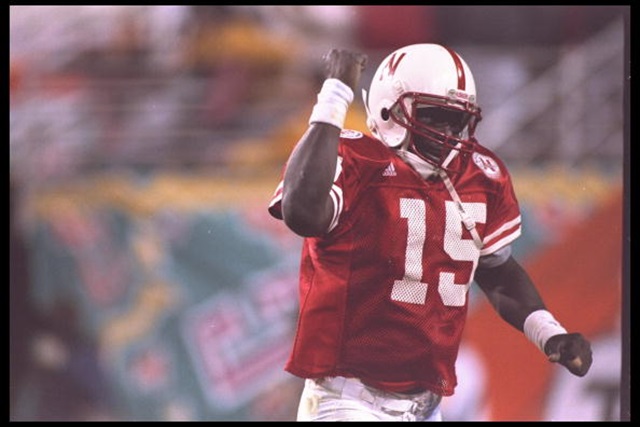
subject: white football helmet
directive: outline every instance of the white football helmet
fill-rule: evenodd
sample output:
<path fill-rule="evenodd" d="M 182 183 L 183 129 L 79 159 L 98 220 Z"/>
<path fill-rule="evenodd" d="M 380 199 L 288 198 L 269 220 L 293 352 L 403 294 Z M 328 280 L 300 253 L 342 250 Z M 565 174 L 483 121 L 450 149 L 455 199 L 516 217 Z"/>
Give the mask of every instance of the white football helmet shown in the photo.
<path fill-rule="evenodd" d="M 481 119 L 481 111 L 476 100 L 476 88 L 473 76 L 466 62 L 453 50 L 437 44 L 415 44 L 398 49 L 382 60 L 372 79 L 369 92 L 363 91 L 364 101 L 367 111 L 367 125 L 375 137 L 390 147 L 402 146 L 434 165 L 442 168 L 452 149 L 470 153 L 476 143 L 473 137 L 476 125 Z"/>

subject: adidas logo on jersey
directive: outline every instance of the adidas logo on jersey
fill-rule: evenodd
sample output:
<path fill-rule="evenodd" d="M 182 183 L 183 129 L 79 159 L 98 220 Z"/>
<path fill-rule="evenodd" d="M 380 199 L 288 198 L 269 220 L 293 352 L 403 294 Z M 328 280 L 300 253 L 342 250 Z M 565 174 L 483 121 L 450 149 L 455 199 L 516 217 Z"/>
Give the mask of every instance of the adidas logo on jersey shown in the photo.
<path fill-rule="evenodd" d="M 382 174 L 384 176 L 396 176 L 397 174 L 393 163 L 389 163 L 389 164 L 385 169 Z"/>

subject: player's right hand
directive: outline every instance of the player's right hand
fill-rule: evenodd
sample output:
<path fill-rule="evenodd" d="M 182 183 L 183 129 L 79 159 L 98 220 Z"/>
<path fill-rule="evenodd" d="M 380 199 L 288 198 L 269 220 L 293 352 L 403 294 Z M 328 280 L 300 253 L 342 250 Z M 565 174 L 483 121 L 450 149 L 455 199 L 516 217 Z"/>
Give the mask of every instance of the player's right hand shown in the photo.
<path fill-rule="evenodd" d="M 545 345 L 545 353 L 547 354 L 549 361 L 559 363 L 566 367 L 572 374 L 582 377 L 588 372 L 592 363 L 592 352 L 590 344 L 580 333 L 557 334 L 549 338 Z"/>
<path fill-rule="evenodd" d="M 331 49 L 323 58 L 325 62 L 326 72 L 326 78 L 335 78 L 340 80 L 351 88 L 355 94 L 362 72 L 366 65 L 368 58 L 366 54 L 342 49 Z"/>

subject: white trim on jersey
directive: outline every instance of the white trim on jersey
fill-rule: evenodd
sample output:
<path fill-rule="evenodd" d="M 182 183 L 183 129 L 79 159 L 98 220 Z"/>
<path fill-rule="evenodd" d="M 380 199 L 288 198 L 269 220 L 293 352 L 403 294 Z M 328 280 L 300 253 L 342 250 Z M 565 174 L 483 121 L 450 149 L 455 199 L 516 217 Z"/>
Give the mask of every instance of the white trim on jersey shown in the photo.
<path fill-rule="evenodd" d="M 333 202 L 334 208 L 334 213 L 330 224 L 328 230 L 330 233 L 338 224 L 338 220 L 341 213 L 343 209 L 344 203 L 344 198 L 343 193 L 341 188 L 334 184 L 330 191 L 330 196 Z"/>
<path fill-rule="evenodd" d="M 488 255 L 505 246 L 512 242 L 521 235 L 521 229 L 519 226 L 514 232 L 497 241 L 490 246 L 483 248 L 480 252 L 480 256 Z M 493 233 L 494 236 L 497 233 Z M 505 227 L 500 227 L 503 228 Z"/>
<path fill-rule="evenodd" d="M 343 192 L 341 188 L 335 184 L 342 172 L 342 164 L 343 160 L 342 156 L 338 156 L 337 158 L 335 174 L 334 175 L 334 183 L 332 186 L 329 194 L 333 202 L 334 209 L 334 213 L 330 224 L 327 232 L 331 232 L 338 224 L 339 217 L 343 209 L 344 203 L 344 199 Z"/>
<path fill-rule="evenodd" d="M 518 216 L 512 220 L 505 223 L 499 228 L 494 232 L 486 236 L 485 237 L 483 241 L 485 243 L 489 241 L 505 231 L 506 230 L 515 226 L 521 223 L 521 217 L 520 215 Z"/>
<path fill-rule="evenodd" d="M 281 181 L 280 182 L 275 190 L 270 203 L 269 204 L 269 208 L 271 208 L 281 201 L 282 199 L 283 191 L 282 191 L 284 183 L 285 182 Z"/>

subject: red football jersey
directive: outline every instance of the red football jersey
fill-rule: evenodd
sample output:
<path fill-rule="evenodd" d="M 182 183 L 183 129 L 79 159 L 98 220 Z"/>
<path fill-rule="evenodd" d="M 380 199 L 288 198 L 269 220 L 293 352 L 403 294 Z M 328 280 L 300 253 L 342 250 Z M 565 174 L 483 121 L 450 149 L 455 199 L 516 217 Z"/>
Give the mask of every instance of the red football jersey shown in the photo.
<path fill-rule="evenodd" d="M 506 166 L 489 150 L 480 146 L 464 163 L 459 157 L 453 160 L 463 167 L 461 173 L 449 174 L 466 211 L 474 220 L 483 244 L 481 250 L 476 246 L 469 231 L 464 228 L 459 211 L 440 176 L 425 180 L 387 146 L 360 132 L 346 130 L 341 133 L 335 182 L 331 190 L 335 211 L 334 220 L 325 236 L 304 239 L 300 269 L 299 297 L 300 310 L 295 340 L 286 371 L 304 378 L 339 376 L 356 377 L 373 384 L 404 383 L 423 387 L 442 395 L 451 395 L 456 385 L 455 363 L 467 313 L 468 291 L 480 256 L 490 254 L 510 243 L 520 235 L 521 220 L 519 207 Z M 281 220 L 282 181 L 269 204 L 269 212 Z"/>

